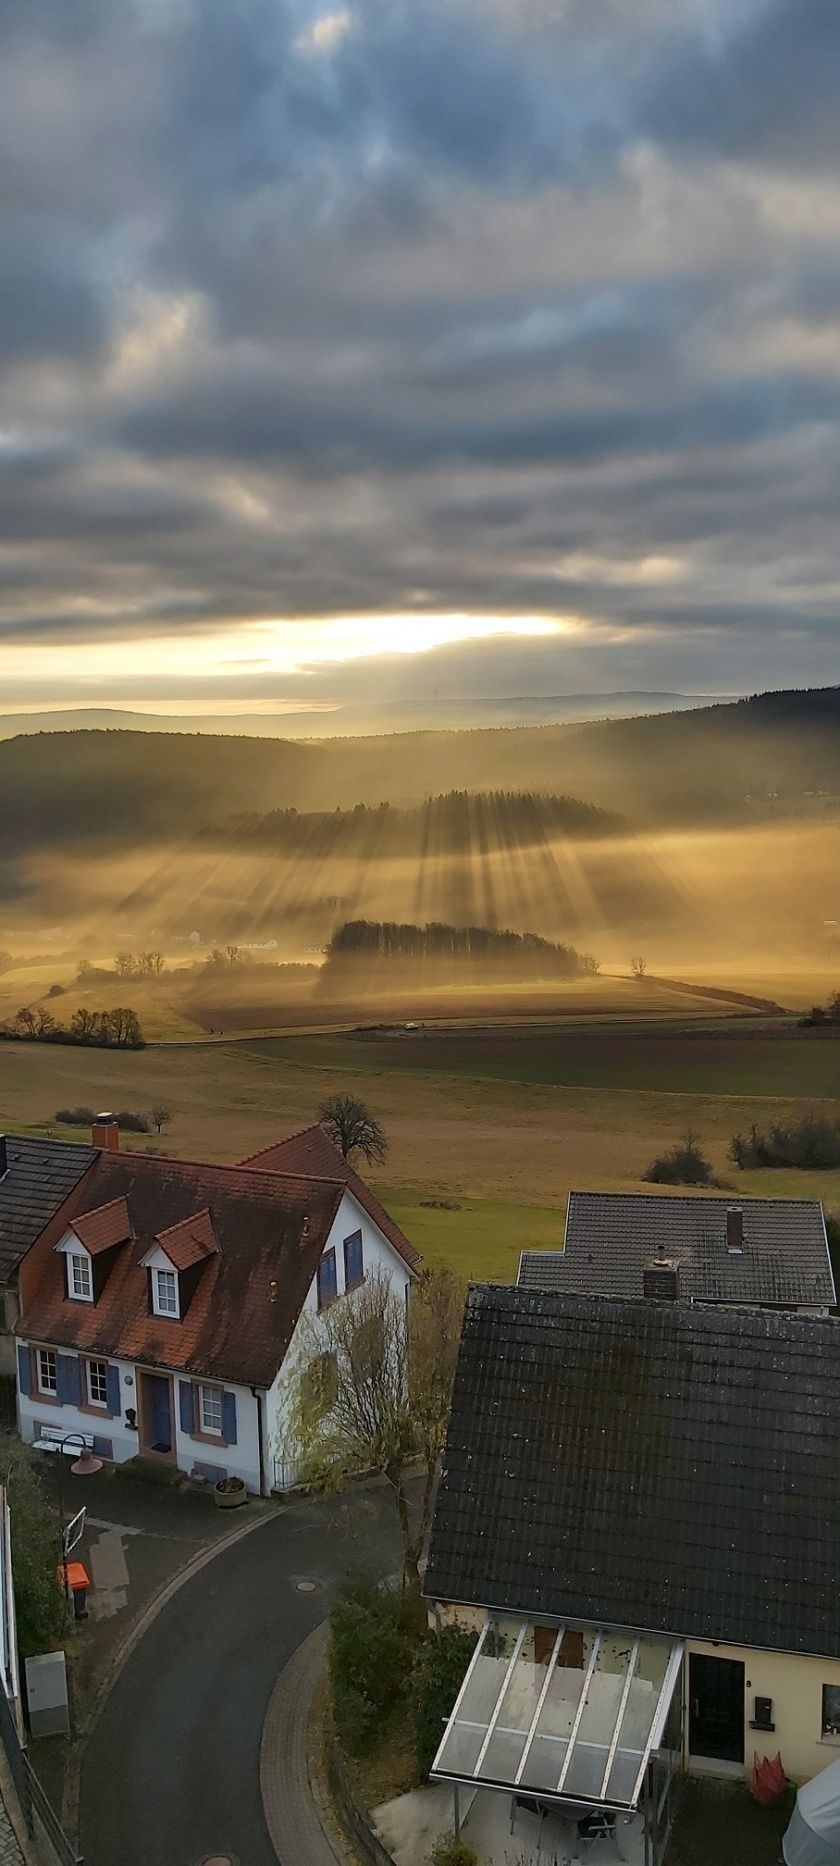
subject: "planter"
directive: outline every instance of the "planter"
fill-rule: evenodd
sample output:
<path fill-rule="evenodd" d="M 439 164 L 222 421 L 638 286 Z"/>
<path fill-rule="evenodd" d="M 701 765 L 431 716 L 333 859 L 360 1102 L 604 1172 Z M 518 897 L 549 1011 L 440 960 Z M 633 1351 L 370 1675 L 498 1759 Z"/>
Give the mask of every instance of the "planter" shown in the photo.
<path fill-rule="evenodd" d="M 237 1508 L 248 1501 L 248 1493 L 242 1480 L 235 1478 L 226 1478 L 215 1484 L 213 1491 L 214 1500 L 217 1507 L 224 1509 Z"/>

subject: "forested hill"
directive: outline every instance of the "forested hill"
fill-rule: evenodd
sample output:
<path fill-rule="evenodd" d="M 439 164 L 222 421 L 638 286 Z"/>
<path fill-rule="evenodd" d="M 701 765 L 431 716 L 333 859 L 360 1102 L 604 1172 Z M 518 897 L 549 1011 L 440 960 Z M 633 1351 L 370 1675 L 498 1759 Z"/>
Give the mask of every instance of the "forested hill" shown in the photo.
<path fill-rule="evenodd" d="M 814 807 L 808 793 L 840 794 L 840 688 L 770 694 L 689 712 L 581 725 L 423 733 L 313 742 L 109 732 L 49 733 L 0 743 L 0 856 L 48 844 L 81 844 L 86 837 L 125 843 L 190 835 L 238 814 L 288 810 L 329 811 L 359 803 L 415 806 L 446 791 L 528 791 L 575 798 L 643 824 L 736 818 L 765 807 Z"/>

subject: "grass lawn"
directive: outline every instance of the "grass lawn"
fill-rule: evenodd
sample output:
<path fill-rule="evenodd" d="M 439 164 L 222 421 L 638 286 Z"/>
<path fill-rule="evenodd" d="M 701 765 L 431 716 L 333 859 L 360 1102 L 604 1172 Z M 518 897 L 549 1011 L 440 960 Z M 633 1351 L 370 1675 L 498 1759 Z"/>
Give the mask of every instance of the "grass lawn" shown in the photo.
<path fill-rule="evenodd" d="M 742 1785 L 717 1784 L 686 1778 L 679 1787 L 678 1813 L 667 1854 L 666 1866 L 739 1866 L 778 1866 L 781 1859 L 781 1839 L 789 1823 L 794 1802 L 792 1789 L 779 1806 L 769 1808 L 759 1805 Z"/>
<path fill-rule="evenodd" d="M 810 1104 L 787 1089 L 771 1098 L 765 1091 L 777 1063 L 763 1060 L 764 1040 L 756 1035 L 678 1040 L 627 1038 L 635 1084 L 618 1085 L 602 1054 L 604 1083 L 597 1085 L 528 1079 L 442 1066 L 451 1053 L 435 1041 L 436 1067 L 416 1067 L 412 1040 L 394 1045 L 336 1037 L 148 1048 L 141 1052 L 83 1050 L 35 1044 L 0 1045 L 0 1122 L 10 1131 L 51 1131 L 65 1138 L 86 1138 L 85 1131 L 56 1128 L 55 1110 L 70 1103 L 146 1112 L 159 1101 L 172 1110 L 172 1126 L 153 1146 L 188 1159 L 234 1161 L 315 1120 L 323 1098 L 349 1088 L 362 1096 L 385 1123 L 392 1144 L 384 1168 L 372 1175 L 410 1237 L 432 1258 L 446 1258 L 474 1277 L 511 1275 L 523 1245 L 560 1246 L 568 1189 L 637 1190 L 652 1156 L 690 1127 L 697 1133 L 718 1174 L 737 1193 L 821 1198 L 830 1206 L 840 1206 L 840 1172 L 812 1173 L 766 1169 L 741 1174 L 726 1160 L 729 1138 L 752 1123 L 793 1116 Z M 530 1041 L 503 1032 L 457 1032 L 458 1039 L 493 1037 L 485 1056 L 505 1061 L 514 1042 L 526 1073 Z M 580 1057 L 578 1073 L 596 1073 L 593 1043 L 603 1043 L 603 1033 L 583 1024 L 571 1044 L 564 1035 L 566 1058 Z M 765 1085 L 764 1095 L 734 1094 L 734 1046 L 739 1044 Z M 840 1060 L 840 1045 L 819 1041 L 813 1047 L 767 1039 L 768 1048 Z M 662 1054 L 684 1050 L 680 1086 L 668 1088 Z M 691 1088 L 691 1056 L 711 1056 L 702 1087 Z M 459 1211 L 423 1204 L 431 1199 L 457 1203 Z"/>

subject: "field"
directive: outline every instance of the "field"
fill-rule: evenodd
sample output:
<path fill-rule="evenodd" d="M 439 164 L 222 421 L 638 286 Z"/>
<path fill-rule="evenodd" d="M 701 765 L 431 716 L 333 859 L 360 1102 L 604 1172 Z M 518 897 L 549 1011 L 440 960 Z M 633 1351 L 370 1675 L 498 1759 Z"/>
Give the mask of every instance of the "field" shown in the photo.
<path fill-rule="evenodd" d="M 43 1045 L 0 1045 L 0 1117 L 8 1130 L 46 1130 L 72 1139 L 74 1131 L 55 1127 L 55 1109 L 70 1104 L 147 1110 L 160 1101 L 172 1109 L 172 1126 L 155 1146 L 185 1157 L 233 1161 L 313 1120 L 323 1097 L 342 1088 L 359 1092 L 384 1121 L 392 1141 L 389 1158 L 375 1178 L 395 1215 L 426 1257 L 454 1262 L 470 1276 L 512 1277 L 523 1246 L 560 1244 L 569 1188 L 639 1189 L 652 1156 L 690 1126 L 699 1135 L 718 1173 L 741 1195 L 811 1196 L 840 1207 L 840 1174 L 771 1170 L 737 1173 L 725 1156 L 732 1132 L 815 1105 L 840 1115 L 840 1041 L 781 1030 L 769 1022 L 650 1025 L 642 1017 L 543 1030 L 470 1029 L 385 1038 L 349 1033 L 151 1047 L 140 1053 L 75 1050 Z"/>

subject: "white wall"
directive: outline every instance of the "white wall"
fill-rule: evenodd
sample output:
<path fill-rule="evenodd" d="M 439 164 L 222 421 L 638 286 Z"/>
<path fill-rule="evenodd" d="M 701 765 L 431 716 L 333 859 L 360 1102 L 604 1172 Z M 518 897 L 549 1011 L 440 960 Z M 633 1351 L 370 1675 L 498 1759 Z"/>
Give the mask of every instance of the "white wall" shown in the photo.
<path fill-rule="evenodd" d="M 27 1398 L 18 1391 L 20 1434 L 27 1443 L 38 1439 L 42 1425 L 65 1433 L 85 1433 L 112 1440 L 114 1462 L 123 1462 L 138 1455 L 140 1434 L 126 1426 L 125 1415 L 128 1408 L 140 1409 L 138 1369 L 133 1363 L 111 1359 L 108 1364 L 119 1368 L 122 1412 L 119 1418 L 100 1411 L 88 1411 L 69 1404 L 54 1405 L 33 1394 Z M 225 1390 L 236 1393 L 237 1445 L 196 1439 L 181 1430 L 177 1373 L 172 1377 L 174 1441 L 178 1468 L 189 1474 L 196 1464 L 210 1465 L 227 1475 L 240 1477 L 250 1491 L 260 1491 L 260 1466 L 256 1400 L 247 1387 L 225 1383 Z M 149 1373 L 166 1373 L 164 1369 L 148 1368 Z M 59 1347 L 58 1352 L 70 1355 L 70 1351 Z"/>
<path fill-rule="evenodd" d="M 345 1294 L 343 1240 L 361 1229 L 363 1244 L 363 1261 L 365 1276 L 380 1270 L 389 1277 L 399 1299 L 404 1302 L 412 1279 L 405 1261 L 387 1240 L 352 1193 L 345 1190 L 324 1250 L 335 1249 L 338 1299 Z M 311 1322 L 318 1314 L 317 1275 L 310 1286 L 284 1362 L 266 1400 L 266 1432 L 269 1450 L 269 1480 L 275 1459 L 284 1466 L 286 1487 L 297 1481 L 295 1449 L 290 1436 L 290 1384 L 302 1341 L 311 1340 Z M 276 1487 L 283 1487 L 283 1473 L 278 1471 Z"/>

